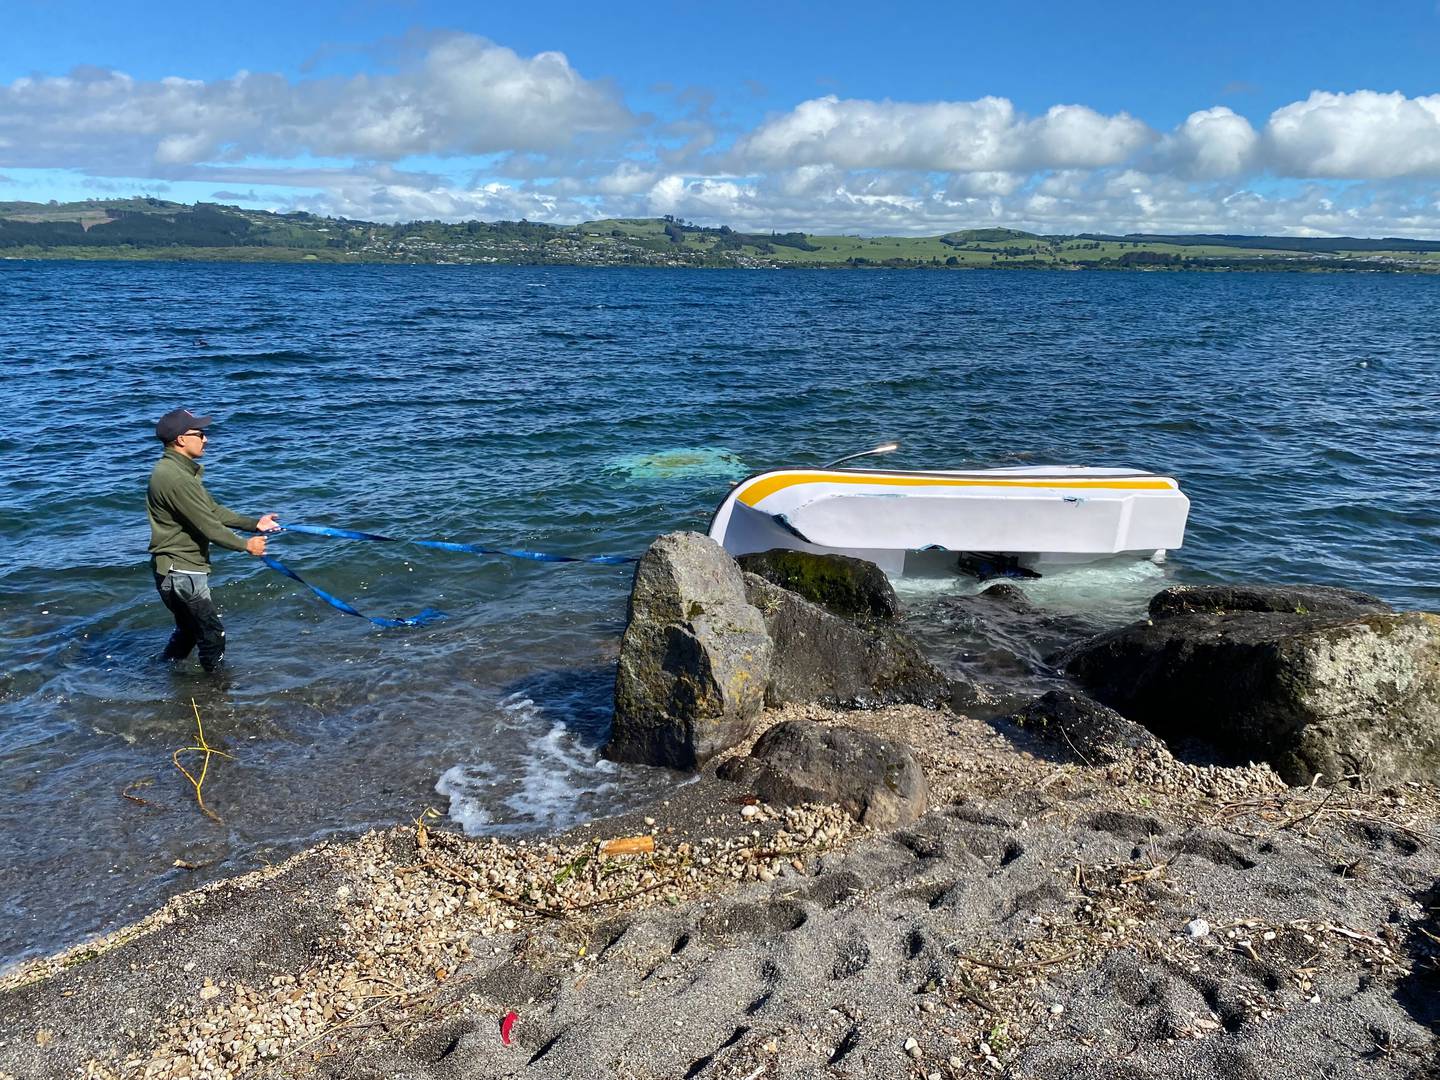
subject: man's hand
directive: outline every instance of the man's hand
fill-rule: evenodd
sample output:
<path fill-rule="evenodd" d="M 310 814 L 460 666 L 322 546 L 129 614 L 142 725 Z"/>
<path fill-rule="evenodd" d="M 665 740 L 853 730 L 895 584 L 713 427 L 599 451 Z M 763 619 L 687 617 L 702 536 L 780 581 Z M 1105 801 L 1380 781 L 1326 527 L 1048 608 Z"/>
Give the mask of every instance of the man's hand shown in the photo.
<path fill-rule="evenodd" d="M 257 527 L 260 532 L 264 533 L 280 531 L 281 526 L 275 513 L 269 513 L 262 516 L 258 519 Z"/>
<path fill-rule="evenodd" d="M 249 554 L 258 557 L 265 555 L 266 551 L 266 539 L 262 536 L 254 536 L 247 540 L 246 545 L 246 549 Z"/>

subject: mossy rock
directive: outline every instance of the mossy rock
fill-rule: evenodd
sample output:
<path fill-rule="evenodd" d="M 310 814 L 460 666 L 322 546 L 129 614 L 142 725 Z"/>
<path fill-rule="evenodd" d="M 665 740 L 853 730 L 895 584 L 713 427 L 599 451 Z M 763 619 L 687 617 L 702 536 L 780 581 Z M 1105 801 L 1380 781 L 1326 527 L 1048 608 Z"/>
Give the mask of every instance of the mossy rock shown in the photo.
<path fill-rule="evenodd" d="M 893 586 L 877 565 L 861 559 L 837 554 L 820 554 L 784 549 L 773 549 L 765 552 L 741 555 L 737 560 L 741 568 L 846 618 L 895 619 L 899 614 L 899 606 Z"/>

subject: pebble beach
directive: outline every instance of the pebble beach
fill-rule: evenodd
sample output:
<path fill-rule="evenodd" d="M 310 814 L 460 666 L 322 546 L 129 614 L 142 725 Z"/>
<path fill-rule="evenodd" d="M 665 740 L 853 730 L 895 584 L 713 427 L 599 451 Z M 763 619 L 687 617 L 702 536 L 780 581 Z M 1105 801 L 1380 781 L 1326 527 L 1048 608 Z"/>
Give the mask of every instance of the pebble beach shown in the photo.
<path fill-rule="evenodd" d="M 908 740 L 931 782 L 931 811 L 913 825 L 886 834 L 867 830 L 833 807 L 772 808 L 709 774 L 641 811 L 538 840 L 473 839 L 418 823 L 309 849 L 279 866 L 180 895 L 150 917 L 82 947 L 11 970 L 0 985 L 0 1074 L 8 1078 L 432 1077 L 487 1076 L 624 1077 L 1000 1076 L 1421 1076 L 1435 1067 L 1436 916 L 1415 898 L 1440 875 L 1440 798 L 1418 783 L 1380 792 L 1287 787 L 1266 767 L 1197 766 L 1155 749 L 1093 766 L 1003 723 L 909 705 L 857 713 L 791 705 L 768 713 L 754 735 L 785 718 L 844 723 Z M 652 853 L 604 855 L 606 840 L 650 836 Z"/>

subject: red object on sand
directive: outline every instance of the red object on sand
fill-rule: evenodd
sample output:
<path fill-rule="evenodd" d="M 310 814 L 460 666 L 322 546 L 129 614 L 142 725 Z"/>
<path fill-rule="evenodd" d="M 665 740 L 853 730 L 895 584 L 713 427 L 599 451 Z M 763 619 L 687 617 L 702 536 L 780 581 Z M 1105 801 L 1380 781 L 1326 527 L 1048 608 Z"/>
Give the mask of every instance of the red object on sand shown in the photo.
<path fill-rule="evenodd" d="M 501 1022 L 500 1029 L 501 1038 L 504 1045 L 510 1045 L 511 1041 L 511 1031 L 515 1022 L 518 1018 L 518 1014 L 513 1011 L 509 1011 Z"/>

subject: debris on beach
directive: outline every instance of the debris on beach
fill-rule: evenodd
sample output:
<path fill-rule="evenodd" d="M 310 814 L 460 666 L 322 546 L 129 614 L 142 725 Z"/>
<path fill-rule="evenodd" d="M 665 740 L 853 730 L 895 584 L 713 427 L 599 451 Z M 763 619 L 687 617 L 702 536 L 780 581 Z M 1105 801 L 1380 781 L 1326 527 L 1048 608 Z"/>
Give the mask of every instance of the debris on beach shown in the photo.
<path fill-rule="evenodd" d="M 1437 1071 L 1440 788 L 1396 770 L 1386 783 L 1288 784 L 1275 764 L 1183 760 L 1147 727 L 1081 694 L 1055 692 L 991 721 L 927 702 L 848 708 L 799 699 L 788 691 L 756 693 L 694 760 L 712 759 L 704 774 L 660 804 L 550 838 L 470 838 L 442 828 L 436 810 L 422 810 L 410 824 L 307 850 L 281 865 L 184 893 L 138 924 L 0 976 L 0 1074 L 96 1080 L 352 1080 L 373 1076 L 700 1077 L 704 1080 L 791 1080 L 818 1075 L 1065 1078 L 1107 1075 L 1101 1064 L 1126 1059 L 1140 1075 L 1224 1075 L 1240 1070 L 1299 1078 L 1365 1062 L 1367 1076 L 1396 1080 Z M 771 595 L 734 571 L 723 603 L 677 604 L 667 625 L 688 625 Z M 910 790 L 907 812 L 878 815 L 871 808 Z M 1218 603 L 1217 594 L 1188 590 L 1176 604 Z M 773 750 L 792 743 L 793 768 Z"/>

